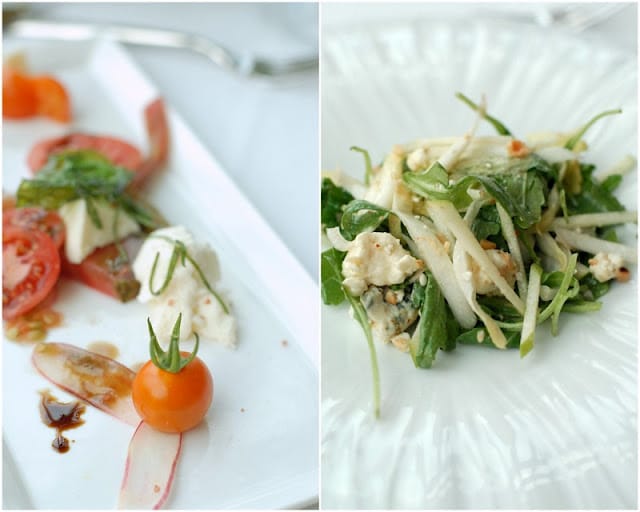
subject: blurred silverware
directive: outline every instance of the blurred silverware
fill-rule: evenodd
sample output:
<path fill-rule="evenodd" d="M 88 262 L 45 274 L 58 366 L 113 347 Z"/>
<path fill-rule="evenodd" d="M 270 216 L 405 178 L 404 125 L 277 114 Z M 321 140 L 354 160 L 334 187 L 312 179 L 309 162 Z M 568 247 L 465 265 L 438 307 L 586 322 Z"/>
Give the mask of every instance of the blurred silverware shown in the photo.
<path fill-rule="evenodd" d="M 618 3 L 595 3 L 587 4 L 583 3 L 569 4 L 563 7 L 554 7 L 550 9 L 549 18 L 550 24 L 560 26 L 568 29 L 573 32 L 577 33 L 604 22 L 613 16 L 617 14 L 623 9 L 630 6 L 632 4 Z"/>
<path fill-rule="evenodd" d="M 172 30 L 157 29 L 111 24 L 79 23 L 71 23 L 34 19 L 25 19 L 18 15 L 3 21 L 3 32 L 7 35 L 21 38 L 72 41 L 88 41 L 99 38 L 107 39 L 133 45 L 141 45 L 190 50 L 204 56 L 221 68 L 245 76 L 259 76 L 274 77 L 294 74 L 318 69 L 318 56 L 314 55 L 296 59 L 279 60 L 259 57 L 252 54 L 237 54 L 208 38 L 200 35 Z M 6 12 L 3 8 L 3 14 L 6 19 Z"/>

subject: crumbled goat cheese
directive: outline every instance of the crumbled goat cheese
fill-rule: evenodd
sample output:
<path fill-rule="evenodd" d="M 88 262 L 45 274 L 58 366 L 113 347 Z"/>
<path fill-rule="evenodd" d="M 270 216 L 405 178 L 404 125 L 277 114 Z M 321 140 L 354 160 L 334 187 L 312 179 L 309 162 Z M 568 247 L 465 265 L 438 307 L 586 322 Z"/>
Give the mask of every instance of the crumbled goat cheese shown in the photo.
<path fill-rule="evenodd" d="M 372 232 L 370 233 L 360 233 L 355 239 L 349 249 L 342 265 L 342 271 L 344 278 L 343 284 L 354 296 L 361 296 L 370 284 L 381 286 L 401 283 L 409 276 L 421 268 L 419 261 L 411 256 L 401 245 L 398 239 L 388 233 Z"/>
<path fill-rule="evenodd" d="M 406 161 L 408 168 L 412 171 L 417 171 L 426 168 L 429 163 L 429 160 L 427 152 L 424 148 L 419 148 L 410 153 Z"/>
<path fill-rule="evenodd" d="M 500 273 L 513 288 L 516 278 L 516 266 L 510 254 L 504 251 L 496 249 L 489 249 L 485 251 Z M 471 259 L 472 282 L 477 294 L 486 295 L 499 295 L 500 293 L 497 287 L 493 282 L 478 265 L 475 260 Z"/>
<path fill-rule="evenodd" d="M 624 266 L 624 259 L 619 254 L 599 252 L 593 258 L 589 259 L 589 269 L 593 276 L 600 282 L 605 282 L 617 277 L 619 272 Z"/>

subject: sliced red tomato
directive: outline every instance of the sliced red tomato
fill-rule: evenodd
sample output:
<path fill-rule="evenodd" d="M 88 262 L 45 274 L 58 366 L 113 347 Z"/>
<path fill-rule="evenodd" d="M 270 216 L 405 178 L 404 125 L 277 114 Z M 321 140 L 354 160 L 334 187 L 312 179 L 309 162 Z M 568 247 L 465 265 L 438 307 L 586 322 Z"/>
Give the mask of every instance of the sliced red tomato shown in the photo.
<path fill-rule="evenodd" d="M 18 70 L 7 67 L 3 67 L 3 117 L 11 119 L 22 119 L 31 117 L 36 115 L 38 110 L 38 101 L 37 96 L 30 78 L 24 73 Z"/>
<path fill-rule="evenodd" d="M 145 109 L 145 122 L 149 141 L 150 153 L 144 159 L 139 149 L 125 141 L 114 137 L 79 133 L 74 133 L 63 136 L 41 141 L 32 148 L 27 158 L 27 163 L 32 172 L 37 172 L 43 167 L 51 155 L 68 150 L 94 150 L 107 158 L 114 164 L 127 168 L 135 173 L 131 187 L 138 188 L 150 176 L 167 163 L 169 149 L 169 131 L 164 102 L 159 98 L 150 103 Z"/>
<path fill-rule="evenodd" d="M 111 137 L 76 133 L 49 139 L 38 142 L 31 150 L 27 158 L 27 163 L 32 172 L 36 172 L 44 166 L 50 156 L 63 151 L 72 150 L 93 150 L 103 155 L 110 160 L 113 164 L 121 166 L 133 171 L 141 165 L 142 155 L 138 149 L 124 140 Z"/>
<path fill-rule="evenodd" d="M 123 302 L 133 300 L 138 294 L 140 283 L 135 278 L 131 265 L 135 254 L 142 243 L 134 237 L 130 237 L 123 241 L 123 246 L 129 256 L 129 261 L 123 261 L 117 246 L 112 244 L 96 249 L 79 264 L 70 263 L 63 257 L 62 268 L 65 275 L 86 285 L 100 292 L 118 299 Z"/>
<path fill-rule="evenodd" d="M 31 310 L 43 301 L 53 289 L 58 279 L 60 272 L 60 258 L 58 250 L 53 240 L 47 234 L 37 230 L 29 231 L 14 227 L 3 228 L 3 319 L 12 319 Z"/>
<path fill-rule="evenodd" d="M 53 77 L 45 75 L 32 78 L 32 83 L 37 100 L 37 112 L 41 115 L 62 123 L 67 123 L 71 121 L 71 102 L 65 87 Z"/>
<path fill-rule="evenodd" d="M 26 231 L 37 230 L 48 234 L 52 239 L 59 250 L 62 246 L 65 239 L 65 228 L 63 220 L 55 211 L 51 211 L 38 207 L 13 208 L 3 214 L 3 229 L 7 229 L 11 227 L 16 227 Z"/>

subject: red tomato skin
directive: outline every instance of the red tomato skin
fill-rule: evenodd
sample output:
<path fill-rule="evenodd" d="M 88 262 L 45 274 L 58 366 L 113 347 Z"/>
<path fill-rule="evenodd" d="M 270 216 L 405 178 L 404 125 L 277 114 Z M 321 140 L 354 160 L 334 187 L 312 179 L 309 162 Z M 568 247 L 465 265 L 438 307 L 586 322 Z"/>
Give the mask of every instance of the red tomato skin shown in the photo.
<path fill-rule="evenodd" d="M 62 271 L 65 276 L 80 282 L 104 294 L 125 302 L 135 299 L 141 284 L 136 280 L 131 264 L 142 242 L 133 236 L 125 239 L 122 243 L 129 256 L 129 262 L 122 262 L 114 266 L 113 262 L 118 260 L 120 252 L 115 243 L 96 249 L 81 262 L 77 264 L 69 262 L 63 254 L 62 259 Z"/>
<path fill-rule="evenodd" d="M 123 140 L 113 137 L 77 133 L 73 133 L 65 136 L 42 140 L 34 145 L 27 156 L 27 164 L 33 173 L 39 171 L 45 164 L 50 156 L 65 150 L 93 150 L 101 154 L 111 161 L 114 165 L 118 165 L 135 172 L 142 162 L 142 155 L 136 147 Z"/>
<path fill-rule="evenodd" d="M 13 319 L 32 310 L 48 297 L 57 283 L 60 273 L 60 257 L 59 252 L 53 240 L 45 233 L 38 231 L 26 231 L 19 228 L 10 227 L 3 230 L 3 318 L 7 320 Z M 5 282 L 11 270 L 8 266 L 6 255 L 12 245 L 23 246 L 29 248 L 29 262 L 32 266 L 27 276 L 15 287 L 5 287 Z"/>
<path fill-rule="evenodd" d="M 49 235 L 53 240 L 58 249 L 62 248 L 65 238 L 65 228 L 63 220 L 55 211 L 37 207 L 18 207 L 7 211 L 3 213 L 3 230 L 13 226 L 27 231 L 32 230 L 39 230 Z"/>
<path fill-rule="evenodd" d="M 141 419 L 157 430 L 170 433 L 186 432 L 201 423 L 212 403 L 214 386 L 212 377 L 207 366 L 197 357 L 178 373 L 171 373 L 156 367 L 152 361 L 148 361 L 137 373 L 132 386 L 132 397 L 134 405 Z M 188 353 L 181 353 L 186 357 Z"/>

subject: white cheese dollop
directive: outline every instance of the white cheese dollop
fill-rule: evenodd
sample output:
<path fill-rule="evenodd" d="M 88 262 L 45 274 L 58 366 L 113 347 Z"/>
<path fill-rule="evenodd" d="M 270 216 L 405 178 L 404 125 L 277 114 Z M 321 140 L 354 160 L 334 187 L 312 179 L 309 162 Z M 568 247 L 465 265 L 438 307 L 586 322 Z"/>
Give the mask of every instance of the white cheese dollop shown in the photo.
<path fill-rule="evenodd" d="M 406 278 L 421 268 L 421 264 L 402 247 L 398 239 L 389 233 L 375 232 L 358 234 L 349 248 L 342 265 L 342 271 L 344 278 L 343 284 L 353 295 L 358 296 L 362 295 L 369 285 L 383 286 L 402 283 Z"/>
<path fill-rule="evenodd" d="M 65 250 L 66 259 L 73 263 L 78 264 L 97 248 L 104 246 L 140 231 L 140 227 L 134 220 L 121 210 L 119 211 L 104 200 L 93 200 L 92 202 L 103 226 L 99 229 L 93 222 L 88 213 L 86 202 L 83 198 L 63 204 L 57 211 L 63 220 L 66 229 Z"/>
<path fill-rule="evenodd" d="M 178 240 L 184 244 L 188 254 L 197 264 L 212 288 L 219 277 L 219 272 L 216 254 L 208 244 L 196 241 L 191 233 L 181 226 L 174 226 L 153 231 L 142 246 L 133 265 L 134 274 L 141 284 L 138 300 L 150 306 L 150 320 L 160 343 L 166 343 L 170 338 L 173 326 L 179 314 L 182 313 L 180 339 L 186 339 L 196 332 L 201 338 L 212 339 L 230 347 L 236 346 L 236 322 L 233 315 L 225 313 L 217 299 L 207 289 L 195 267 L 187 260 L 183 266 L 180 260 L 176 265 L 172 278 L 165 290 L 157 296 L 152 294 L 149 288 L 152 267 L 157 254 L 158 256 L 152 284 L 153 291 L 158 291 L 163 285 L 175 245 L 173 241 Z"/>

